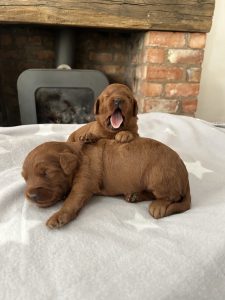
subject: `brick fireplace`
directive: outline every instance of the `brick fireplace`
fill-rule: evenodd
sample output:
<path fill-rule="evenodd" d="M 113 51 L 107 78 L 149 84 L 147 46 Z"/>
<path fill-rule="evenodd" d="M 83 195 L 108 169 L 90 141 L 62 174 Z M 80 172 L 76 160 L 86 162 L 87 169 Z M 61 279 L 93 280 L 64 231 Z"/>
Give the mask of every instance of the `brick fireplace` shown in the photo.
<path fill-rule="evenodd" d="M 140 113 L 156 111 L 194 116 L 196 109 L 206 37 L 206 30 L 199 27 L 199 32 L 195 30 L 185 31 L 183 27 L 181 33 L 177 30 L 164 31 L 158 26 L 159 30 L 148 30 L 144 29 L 138 30 L 131 28 L 125 29 L 73 27 L 75 47 L 74 52 L 74 69 L 92 69 L 104 72 L 110 83 L 116 82 L 128 84 L 132 89 L 138 102 Z M 20 125 L 20 120 L 16 84 L 19 74 L 29 68 L 56 68 L 56 48 L 59 32 L 59 26 L 21 24 L 5 24 L 0 26 L 0 63 L 1 75 L 0 82 L 1 112 L 6 125 Z"/>

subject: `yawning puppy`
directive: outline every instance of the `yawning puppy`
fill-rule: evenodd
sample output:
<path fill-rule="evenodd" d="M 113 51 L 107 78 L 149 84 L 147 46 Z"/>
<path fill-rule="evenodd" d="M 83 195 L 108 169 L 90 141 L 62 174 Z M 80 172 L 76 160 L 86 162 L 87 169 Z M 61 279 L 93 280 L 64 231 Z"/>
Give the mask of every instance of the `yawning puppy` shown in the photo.
<path fill-rule="evenodd" d="M 41 207 L 49 206 L 66 197 L 61 209 L 52 216 L 47 222 L 47 226 L 51 228 L 58 228 L 68 223 L 75 218 L 78 212 L 93 195 L 106 195 L 110 196 L 125 195 L 135 195 L 143 192 L 147 195 L 153 195 L 155 200 L 150 204 L 149 209 L 150 214 L 155 218 L 159 218 L 168 216 L 174 213 L 182 212 L 190 208 L 191 198 L 187 171 L 184 164 L 176 152 L 160 142 L 151 139 L 143 138 L 137 138 L 129 143 L 118 143 L 114 140 L 100 140 L 94 144 L 85 144 L 83 145 L 79 142 L 70 143 L 58 142 L 51 142 L 45 143 L 37 147 L 29 154 L 25 160 L 22 173 L 27 183 L 25 194 L 28 199 L 36 203 Z"/>
<path fill-rule="evenodd" d="M 126 85 L 120 84 L 111 84 L 102 92 L 96 101 L 94 107 L 94 112 L 96 121 L 88 123 L 89 124 L 83 126 L 71 134 L 68 139 L 69 142 L 75 142 L 84 137 L 88 137 L 91 139 L 98 138 L 102 138 L 115 139 L 119 142 L 130 142 L 133 138 L 138 136 L 137 117 L 138 110 L 137 103 L 130 89 Z"/>

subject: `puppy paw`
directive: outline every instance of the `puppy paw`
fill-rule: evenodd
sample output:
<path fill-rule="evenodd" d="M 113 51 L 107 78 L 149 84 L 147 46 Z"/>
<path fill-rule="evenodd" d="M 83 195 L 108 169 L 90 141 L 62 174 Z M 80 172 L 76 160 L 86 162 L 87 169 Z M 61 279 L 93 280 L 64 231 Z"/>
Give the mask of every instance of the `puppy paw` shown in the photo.
<path fill-rule="evenodd" d="M 138 202 L 147 201 L 155 199 L 155 198 L 152 192 L 146 191 L 141 191 L 143 192 L 139 192 L 128 194 L 125 195 L 124 198 L 127 202 L 134 203 Z"/>
<path fill-rule="evenodd" d="M 128 202 L 133 203 L 141 201 L 139 199 L 139 193 L 132 193 L 130 194 L 126 194 L 124 197 L 124 199 Z"/>
<path fill-rule="evenodd" d="M 98 137 L 91 133 L 88 133 L 84 135 L 79 137 L 79 140 L 84 143 L 93 143 L 97 142 L 98 138 Z"/>
<path fill-rule="evenodd" d="M 69 213 L 67 212 L 62 211 L 58 211 L 50 217 L 46 223 L 47 226 L 51 229 L 55 229 L 59 228 L 68 223 L 73 219 Z"/>
<path fill-rule="evenodd" d="M 168 215 L 167 210 L 171 203 L 171 202 L 164 200 L 154 200 L 150 205 L 149 207 L 149 211 L 150 215 L 156 219 L 162 218 L 167 216 L 171 214 L 169 214 Z"/>
<path fill-rule="evenodd" d="M 118 132 L 115 136 L 115 140 L 120 143 L 126 143 L 132 141 L 134 139 L 134 135 L 131 132 L 127 131 L 122 131 Z"/>

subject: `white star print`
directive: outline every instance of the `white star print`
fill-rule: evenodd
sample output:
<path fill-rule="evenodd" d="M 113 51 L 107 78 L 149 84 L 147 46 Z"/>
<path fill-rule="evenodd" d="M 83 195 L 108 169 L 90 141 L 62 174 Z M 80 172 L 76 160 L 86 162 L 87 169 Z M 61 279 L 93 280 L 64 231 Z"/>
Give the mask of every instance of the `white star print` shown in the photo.
<path fill-rule="evenodd" d="M 17 214 L 7 222 L 0 222 L 0 234 L 1 238 L 0 241 L 0 245 L 4 244 L 11 241 L 26 244 L 30 243 L 29 242 L 29 230 L 35 227 L 41 223 L 41 221 L 33 220 L 28 220 L 26 219 L 22 216 Z"/>
<path fill-rule="evenodd" d="M 169 128 L 167 128 L 163 131 L 171 135 L 176 136 L 176 133 L 172 130 Z"/>
<path fill-rule="evenodd" d="M 49 134 L 55 133 L 54 132 L 52 129 L 52 124 L 46 124 L 48 125 L 44 124 L 39 124 L 39 131 L 35 133 L 36 135 L 49 136 Z"/>
<path fill-rule="evenodd" d="M 193 174 L 195 176 L 200 179 L 202 179 L 203 175 L 206 173 L 210 173 L 215 172 L 211 170 L 203 167 L 200 161 L 195 161 L 197 162 L 185 162 L 185 164 L 189 173 Z"/>
<path fill-rule="evenodd" d="M 148 228 L 149 229 L 155 228 L 159 228 L 159 226 L 155 224 L 156 221 L 151 219 L 149 215 L 149 218 L 145 218 L 140 214 L 136 212 L 134 217 L 135 218 L 130 220 L 124 221 L 124 222 L 136 228 L 137 231 L 141 231 Z"/>

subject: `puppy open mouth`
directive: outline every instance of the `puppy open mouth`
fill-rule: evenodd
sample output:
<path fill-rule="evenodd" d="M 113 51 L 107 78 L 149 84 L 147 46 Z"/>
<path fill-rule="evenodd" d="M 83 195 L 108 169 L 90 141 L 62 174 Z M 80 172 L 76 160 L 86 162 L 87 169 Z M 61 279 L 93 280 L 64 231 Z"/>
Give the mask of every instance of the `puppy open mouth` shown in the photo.
<path fill-rule="evenodd" d="M 116 130 L 120 128 L 123 124 L 124 118 L 120 109 L 118 107 L 109 118 L 109 125 L 112 129 Z"/>

